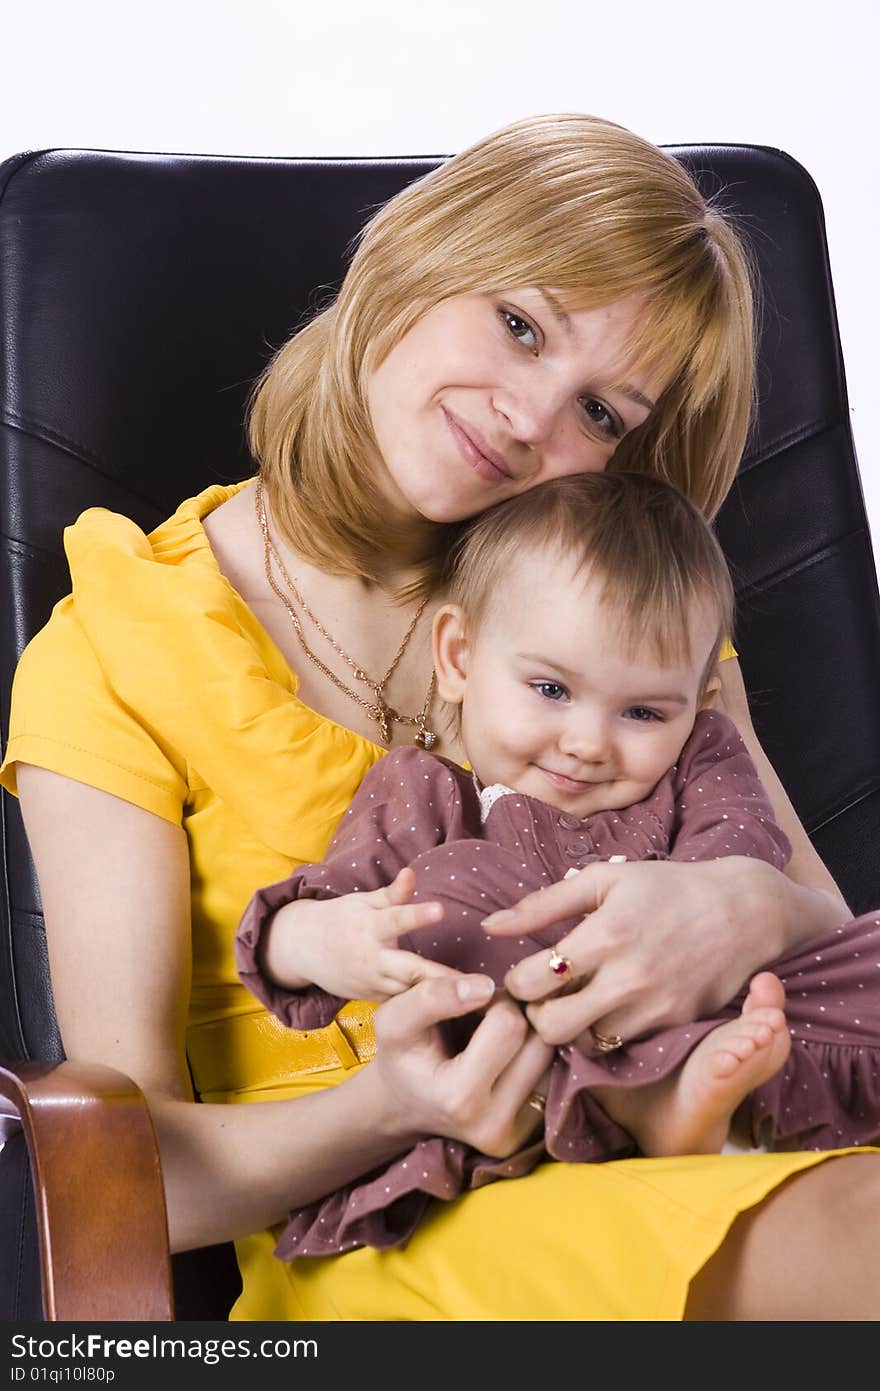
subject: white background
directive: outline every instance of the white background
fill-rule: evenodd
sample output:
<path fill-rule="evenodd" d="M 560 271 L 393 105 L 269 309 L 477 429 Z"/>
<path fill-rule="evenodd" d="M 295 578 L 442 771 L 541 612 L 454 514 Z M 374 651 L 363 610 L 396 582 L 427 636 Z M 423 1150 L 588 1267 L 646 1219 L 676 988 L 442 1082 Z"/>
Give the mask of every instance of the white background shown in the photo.
<path fill-rule="evenodd" d="M 137 6 L 114 0 L 0 0 L 0 39 L 4 52 L 0 93 L 0 157 L 50 146 L 268 156 L 448 155 L 517 116 L 578 109 L 616 120 L 658 143 L 731 142 L 776 146 L 800 161 L 814 177 L 823 198 L 855 438 L 876 552 L 880 556 L 880 409 L 873 339 L 880 309 L 875 250 L 880 242 L 880 4 L 875 0 L 750 0 L 635 0 L 599 5 L 587 0 L 182 0 L 155 0 Z"/>

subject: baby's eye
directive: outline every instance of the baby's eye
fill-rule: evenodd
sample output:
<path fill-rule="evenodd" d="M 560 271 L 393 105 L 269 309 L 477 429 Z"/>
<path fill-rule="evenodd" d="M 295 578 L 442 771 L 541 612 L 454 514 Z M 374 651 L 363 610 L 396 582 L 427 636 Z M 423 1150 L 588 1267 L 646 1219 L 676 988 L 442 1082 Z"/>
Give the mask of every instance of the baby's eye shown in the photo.
<path fill-rule="evenodd" d="M 532 688 L 540 695 L 546 699 L 554 701 L 560 701 L 567 698 L 568 693 L 565 687 L 559 683 L 552 681 L 539 681 L 532 683 Z"/>
<path fill-rule="evenodd" d="M 638 706 L 634 706 L 625 711 L 625 717 L 640 722 L 663 722 L 664 717 L 661 712 L 648 707 Z"/>
<path fill-rule="evenodd" d="M 500 314 L 511 336 L 530 350 L 535 351 L 538 346 L 538 340 L 536 332 L 532 325 L 520 315 L 507 309 L 501 309 Z"/>
<path fill-rule="evenodd" d="M 618 421 L 601 401 L 594 398 L 583 398 L 582 405 L 585 413 L 590 424 L 602 434 L 610 439 L 620 439 L 623 433 L 623 429 Z"/>

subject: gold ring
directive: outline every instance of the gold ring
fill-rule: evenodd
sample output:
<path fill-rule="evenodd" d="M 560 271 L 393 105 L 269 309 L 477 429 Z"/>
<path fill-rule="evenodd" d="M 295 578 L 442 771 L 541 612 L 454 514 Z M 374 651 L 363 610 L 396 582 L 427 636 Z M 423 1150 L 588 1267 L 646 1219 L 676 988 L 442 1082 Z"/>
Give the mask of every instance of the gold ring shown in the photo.
<path fill-rule="evenodd" d="M 604 1035 L 591 1026 L 590 1031 L 597 1052 L 604 1053 L 608 1053 L 616 1050 L 623 1046 L 624 1041 L 621 1036 L 616 1034 L 608 1036 Z"/>
<path fill-rule="evenodd" d="M 534 1090 L 527 1099 L 526 1104 L 543 1116 L 546 1106 L 546 1096 Z"/>
<path fill-rule="evenodd" d="M 560 977 L 569 976 L 572 971 L 572 961 L 554 949 L 553 949 L 548 960 L 548 965 L 551 971 L 556 975 Z"/>

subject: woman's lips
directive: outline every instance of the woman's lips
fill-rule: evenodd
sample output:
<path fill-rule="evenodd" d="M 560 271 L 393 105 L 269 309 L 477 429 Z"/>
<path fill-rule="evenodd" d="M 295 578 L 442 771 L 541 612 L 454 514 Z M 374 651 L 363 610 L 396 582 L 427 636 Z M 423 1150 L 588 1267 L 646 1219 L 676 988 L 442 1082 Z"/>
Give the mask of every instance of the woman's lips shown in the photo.
<path fill-rule="evenodd" d="M 494 462 L 482 451 L 453 414 L 444 407 L 442 407 L 448 427 L 464 460 L 470 465 L 479 476 L 492 483 L 509 480 L 512 475 L 498 462 Z"/>

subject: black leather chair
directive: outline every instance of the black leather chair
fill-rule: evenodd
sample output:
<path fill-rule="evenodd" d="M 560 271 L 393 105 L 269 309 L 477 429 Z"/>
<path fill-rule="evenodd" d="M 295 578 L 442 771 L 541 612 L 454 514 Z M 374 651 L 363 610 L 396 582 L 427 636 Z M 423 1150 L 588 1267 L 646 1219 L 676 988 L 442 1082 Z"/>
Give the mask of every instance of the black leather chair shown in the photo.
<path fill-rule="evenodd" d="M 148 530 L 210 481 L 236 481 L 251 472 L 241 424 L 246 391 L 271 351 L 339 280 L 349 240 L 372 209 L 436 160 L 293 161 L 56 150 L 22 154 L 0 166 L 2 603 L 0 732 L 5 742 L 13 668 L 21 650 L 68 586 L 60 533 L 84 508 L 98 504 L 126 513 Z M 759 415 L 739 476 L 718 523 L 733 570 L 739 599 L 738 641 L 758 731 L 818 849 L 858 913 L 880 902 L 876 847 L 880 841 L 880 605 L 849 420 L 820 199 L 807 172 L 783 152 L 760 147 L 695 145 L 673 149 L 709 193 L 720 191 L 753 246 L 764 288 Z M 142 1293 L 141 1278 L 162 1288 L 168 1271 L 161 1188 L 149 1121 L 139 1093 L 116 1073 L 66 1065 L 54 1018 L 39 895 L 16 802 L 3 793 L 0 974 L 0 1079 L 11 1137 L 0 1155 L 0 1317 L 10 1320 L 53 1318 L 224 1318 L 238 1285 L 230 1246 L 174 1258 L 175 1303 Z M 99 1118 L 115 1110 L 125 1121 L 104 1141 Z M 130 1268 L 142 1250 L 147 1272 Z"/>

